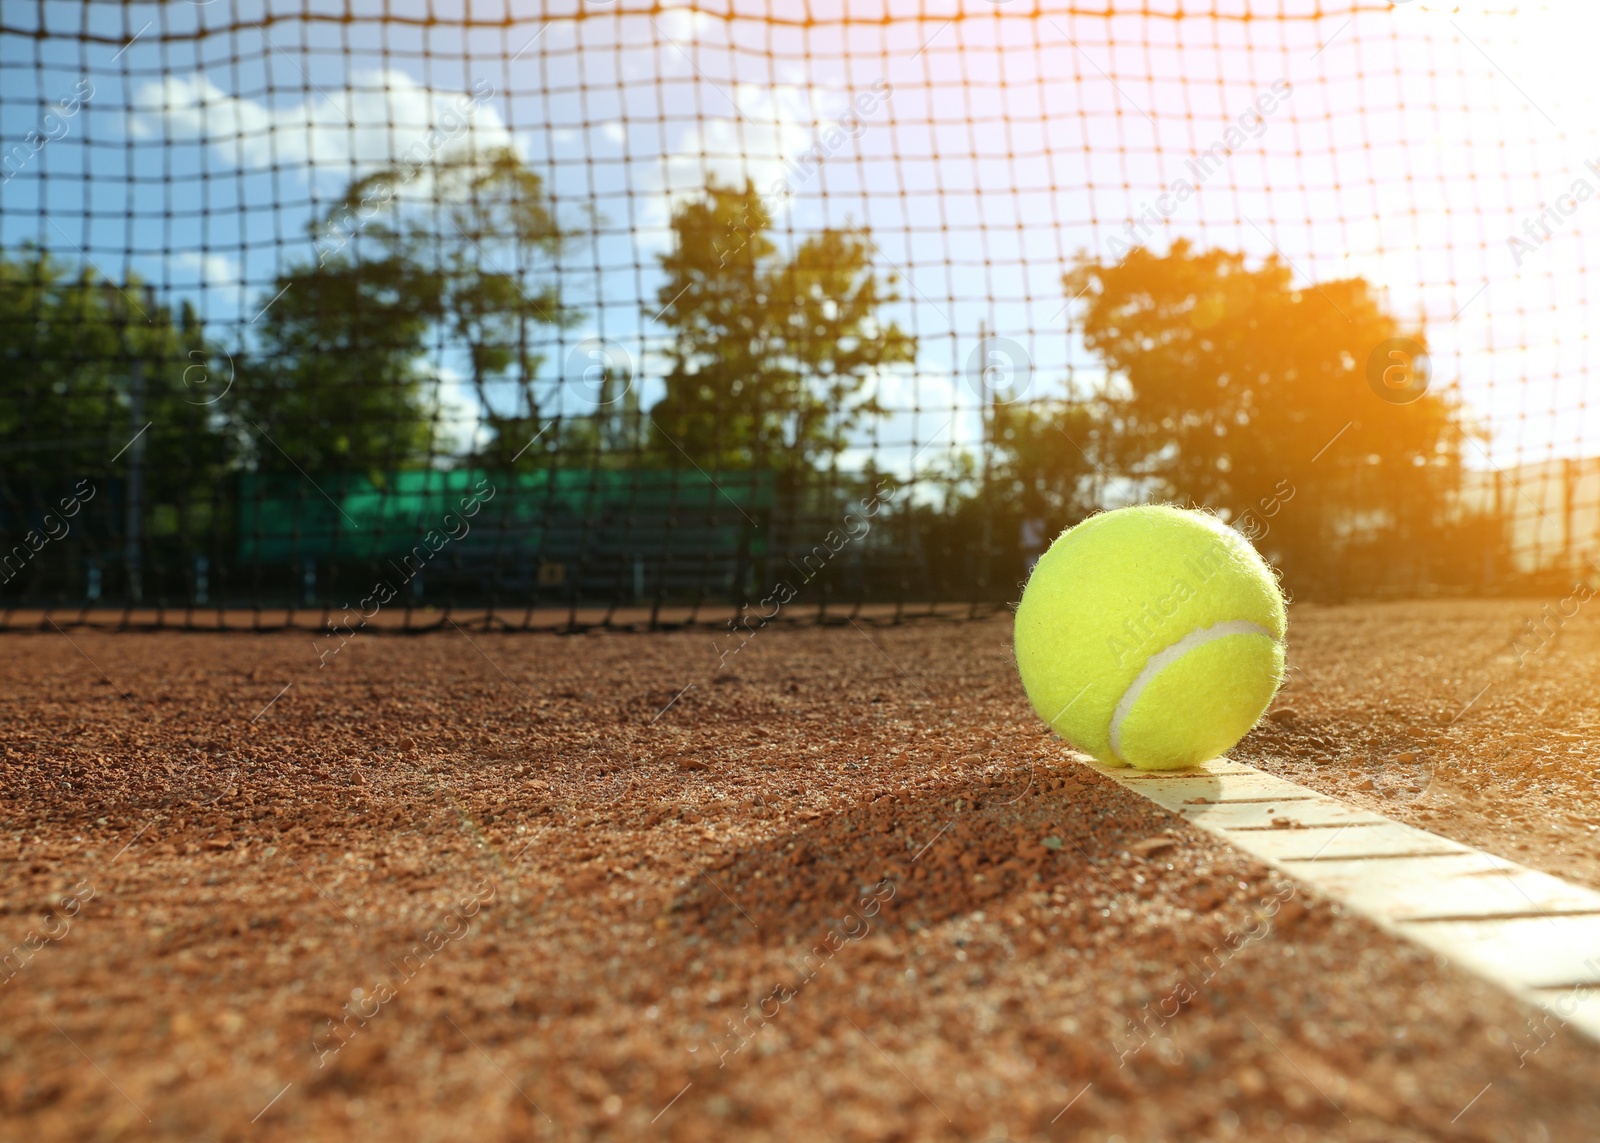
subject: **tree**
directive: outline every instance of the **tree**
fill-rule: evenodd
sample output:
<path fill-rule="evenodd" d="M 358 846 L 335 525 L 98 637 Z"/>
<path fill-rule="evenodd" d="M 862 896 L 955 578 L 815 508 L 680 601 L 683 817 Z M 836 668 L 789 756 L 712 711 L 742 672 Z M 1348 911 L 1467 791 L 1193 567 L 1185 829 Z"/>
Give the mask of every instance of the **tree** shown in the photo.
<path fill-rule="evenodd" d="M 275 283 L 261 338 L 237 409 L 250 424 L 276 420 L 288 439 L 256 452 L 263 466 L 283 467 L 285 453 L 303 468 L 382 470 L 419 464 L 434 453 L 437 409 L 425 388 L 432 377 L 429 352 L 460 352 L 485 419 L 493 431 L 491 455 L 520 448 L 522 423 L 539 419 L 531 384 L 544 359 L 533 349 L 533 326 L 567 324 L 576 316 L 562 305 L 556 286 L 528 280 L 565 242 L 540 178 L 507 149 L 448 156 L 422 168 L 396 164 L 355 181 L 313 231 L 323 249 L 315 264 L 299 264 Z M 517 385 L 528 414 L 498 412 L 489 389 L 504 382 Z"/>
<path fill-rule="evenodd" d="M 995 457 L 985 496 L 1008 521 L 1036 517 L 1047 522 L 1051 535 L 1095 510 L 1093 478 L 1098 470 L 1091 453 L 1097 446 L 1099 410 L 1090 402 L 1055 399 L 993 405 L 988 427 L 995 447 Z"/>
<path fill-rule="evenodd" d="M 47 499 L 64 474 L 108 473 L 122 468 L 111 459 L 130 450 L 130 436 L 148 424 L 141 438 L 152 492 L 175 498 L 193 481 L 204 483 L 227 458 L 226 441 L 205 385 L 226 386 L 226 367 L 216 363 L 221 354 L 204 340 L 194 309 L 184 302 L 176 316 L 135 277 L 118 286 L 87 267 L 74 272 L 44 252 L 28 250 L 19 257 L 0 257 L 0 358 L 7 381 L 0 393 L 0 436 L 6 455 L 0 478 L 13 494 L 25 488 Z M 142 420 L 134 424 L 136 399 Z"/>
<path fill-rule="evenodd" d="M 829 229 L 803 240 L 790 258 L 783 257 L 769 236 L 771 221 L 751 184 L 738 191 L 711 183 L 702 198 L 681 205 L 673 214 L 674 249 L 659 258 L 667 279 L 659 290 L 659 319 L 675 333 L 664 397 L 651 411 L 659 453 L 675 457 L 679 448 L 706 469 L 766 468 L 795 474 L 845 449 L 849 431 L 884 411 L 870 391 L 869 381 L 884 368 L 915 360 L 915 341 L 880 312 L 899 299 L 893 275 L 880 276 L 873 267 L 868 237 Z"/>
<path fill-rule="evenodd" d="M 532 386 L 546 359 L 530 346 L 532 331 L 539 326 L 557 328 L 570 325 L 579 315 L 565 307 L 553 281 L 533 282 L 529 274 L 549 270 L 567 241 L 545 193 L 542 179 L 508 150 L 497 150 L 479 162 L 470 158 L 441 163 L 434 175 L 442 244 L 427 226 L 413 229 L 408 245 L 415 260 L 433 260 L 444 286 L 445 335 L 466 351 L 473 388 L 492 434 L 486 454 L 509 459 L 538 429 L 523 435 L 523 424 L 543 419 Z M 515 383 L 522 412 L 498 410 L 488 390 L 493 383 Z"/>
<path fill-rule="evenodd" d="M 13 257 L 0 257 L 0 367 L 7 381 L 0 391 L 0 493 L 9 527 L 24 532 L 38 525 L 84 479 L 93 489 L 86 499 L 102 497 L 89 514 L 102 522 L 90 529 L 84 516 L 72 524 L 82 543 L 90 532 L 138 535 L 142 544 L 207 531 L 227 506 L 218 498 L 222 475 L 233 454 L 216 402 L 229 382 L 225 356 L 206 342 L 193 309 L 185 302 L 176 315 L 133 276 L 120 285 L 87 268 L 72 269 L 31 246 Z M 65 558 L 59 545 L 32 566 L 38 571 Z M 121 498 L 112 503 L 113 481 Z"/>
<path fill-rule="evenodd" d="M 258 468 L 264 471 L 364 472 L 379 481 L 385 471 L 421 463 L 432 453 L 434 412 L 425 387 L 423 363 L 428 331 L 443 315 L 443 289 L 438 277 L 399 256 L 360 260 L 342 253 L 319 265 L 300 264 L 278 278 L 259 319 L 259 349 L 236 357 L 237 378 L 228 403 Z"/>
<path fill-rule="evenodd" d="M 1382 532 L 1398 545 L 1438 545 L 1453 523 L 1452 494 L 1459 484 L 1463 450 L 1473 433 L 1456 401 L 1435 390 L 1406 405 L 1381 400 L 1367 384 L 1368 359 L 1399 332 L 1396 321 L 1381 308 L 1364 279 L 1350 278 L 1295 288 L 1289 267 L 1275 257 L 1252 269 L 1241 254 L 1197 250 L 1181 239 L 1164 256 L 1138 249 L 1118 265 L 1084 261 L 1065 280 L 1069 294 L 1086 298 L 1082 326 L 1085 345 L 1101 357 L 1107 370 L 1105 447 L 1111 468 L 1146 482 L 1169 498 L 1217 509 L 1232 519 L 1251 511 L 1268 530 L 1261 544 L 1303 575 L 1329 564 L 1354 534 Z"/>

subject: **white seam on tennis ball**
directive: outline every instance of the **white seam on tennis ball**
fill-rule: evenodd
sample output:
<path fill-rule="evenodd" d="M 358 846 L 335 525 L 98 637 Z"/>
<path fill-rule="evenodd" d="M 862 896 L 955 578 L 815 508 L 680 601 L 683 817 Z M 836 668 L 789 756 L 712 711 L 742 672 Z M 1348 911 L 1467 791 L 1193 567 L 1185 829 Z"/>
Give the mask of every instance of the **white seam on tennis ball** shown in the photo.
<path fill-rule="evenodd" d="M 1114 709 L 1109 728 L 1109 744 L 1115 757 L 1126 764 L 1121 747 L 1121 732 L 1123 723 L 1146 688 L 1163 669 L 1190 652 L 1217 639 L 1240 634 L 1258 634 L 1276 642 L 1276 637 L 1268 630 L 1253 622 L 1245 620 L 1229 620 L 1205 628 L 1197 629 L 1152 655 L 1122 695 Z"/>

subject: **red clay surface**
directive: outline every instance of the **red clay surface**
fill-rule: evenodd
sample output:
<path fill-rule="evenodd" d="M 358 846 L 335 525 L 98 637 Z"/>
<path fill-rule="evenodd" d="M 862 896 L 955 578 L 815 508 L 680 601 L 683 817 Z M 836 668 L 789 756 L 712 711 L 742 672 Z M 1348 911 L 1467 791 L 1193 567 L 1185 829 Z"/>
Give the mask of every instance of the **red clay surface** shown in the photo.
<path fill-rule="evenodd" d="M 766 629 L 722 664 L 708 634 L 361 635 L 325 661 L 307 634 L 10 634 L 0 675 L 0 1037 L 0 1140 L 1085 1140 L 1592 1141 L 1600 1115 L 1600 1048 L 1423 952 L 1397 943 L 1075 763 L 1030 713 L 1013 675 L 1005 619 L 888 628 Z M 1465 715 L 1445 723 L 1483 685 L 1475 675 L 1539 602 L 1294 608 L 1288 710 L 1241 744 L 1236 756 L 1538 866 L 1600 884 L 1591 835 L 1597 797 L 1579 759 L 1594 747 L 1595 639 L 1577 619 L 1521 669 L 1501 672 Z"/>
<path fill-rule="evenodd" d="M 1600 794 L 1593 762 L 1600 739 L 1600 610 L 1579 609 L 1571 618 L 1560 618 L 1560 599 L 1545 600 L 1396 602 L 1374 605 L 1293 609 L 1289 680 L 1270 717 L 1232 755 L 1323 791 L 1561 876 L 1600 887 Z"/>

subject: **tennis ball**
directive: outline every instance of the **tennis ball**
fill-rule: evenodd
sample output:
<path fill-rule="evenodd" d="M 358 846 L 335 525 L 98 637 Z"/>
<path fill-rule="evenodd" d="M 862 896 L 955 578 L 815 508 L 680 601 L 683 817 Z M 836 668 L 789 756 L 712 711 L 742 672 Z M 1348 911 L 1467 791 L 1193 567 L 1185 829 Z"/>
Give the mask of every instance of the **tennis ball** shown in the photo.
<path fill-rule="evenodd" d="M 1015 615 L 1014 642 L 1019 673 L 1032 706 L 1064 740 L 1103 762 L 1152 769 L 1186 768 L 1223 754 L 1249 732 L 1272 700 L 1284 673 L 1285 606 L 1273 572 L 1245 538 L 1209 514 L 1162 505 L 1142 505 L 1099 513 L 1061 534 L 1035 566 Z"/>

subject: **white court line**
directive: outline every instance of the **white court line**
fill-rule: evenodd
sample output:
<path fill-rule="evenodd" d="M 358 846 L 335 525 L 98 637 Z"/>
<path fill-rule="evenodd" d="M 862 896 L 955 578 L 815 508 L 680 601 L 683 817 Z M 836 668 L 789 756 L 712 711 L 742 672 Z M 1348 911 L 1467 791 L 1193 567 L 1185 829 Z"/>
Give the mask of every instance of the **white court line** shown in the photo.
<path fill-rule="evenodd" d="M 1079 761 L 1273 867 L 1322 896 L 1340 902 L 1386 931 L 1421 945 L 1600 1041 L 1600 893 L 1326 795 L 1236 761 L 1220 759 L 1186 771 L 1152 772 L 1109 766 L 1076 754 Z"/>

